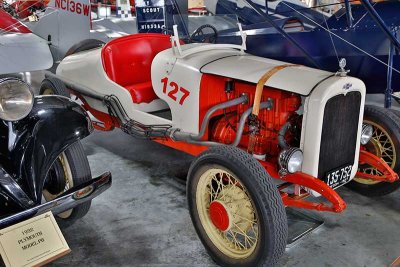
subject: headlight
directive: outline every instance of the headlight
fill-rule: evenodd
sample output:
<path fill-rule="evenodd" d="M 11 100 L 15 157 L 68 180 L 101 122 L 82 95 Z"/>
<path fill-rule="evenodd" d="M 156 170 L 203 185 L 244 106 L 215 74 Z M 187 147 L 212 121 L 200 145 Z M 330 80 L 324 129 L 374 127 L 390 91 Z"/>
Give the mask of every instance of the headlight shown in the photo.
<path fill-rule="evenodd" d="M 7 121 L 16 121 L 21 119 L 25 117 L 29 114 L 32 109 L 33 105 L 33 94 L 28 84 L 19 79 L 15 78 L 0 79 L 0 118 Z"/>
<path fill-rule="evenodd" d="M 289 148 L 284 150 L 280 153 L 279 158 L 279 163 L 283 171 L 289 172 L 290 173 L 294 173 L 300 171 L 301 169 L 302 164 L 303 160 L 303 152 L 298 148 L 291 147 Z"/>
<path fill-rule="evenodd" d="M 362 145 L 363 145 L 367 144 L 370 140 L 372 136 L 373 132 L 373 127 L 371 125 L 367 124 L 363 124 L 362 127 L 362 129 L 360 141 Z"/>

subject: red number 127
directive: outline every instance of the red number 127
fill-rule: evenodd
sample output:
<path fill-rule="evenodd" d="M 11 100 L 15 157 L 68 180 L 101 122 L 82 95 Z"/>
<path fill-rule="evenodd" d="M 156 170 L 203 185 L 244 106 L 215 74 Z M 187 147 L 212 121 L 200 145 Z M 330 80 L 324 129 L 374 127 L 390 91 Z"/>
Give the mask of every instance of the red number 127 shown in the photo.
<path fill-rule="evenodd" d="M 177 101 L 177 97 L 176 95 L 178 92 L 179 91 L 183 94 L 179 100 L 179 104 L 182 105 L 187 97 L 190 95 L 190 92 L 184 88 L 179 86 L 176 82 L 173 82 L 173 81 L 169 83 L 170 91 L 169 89 L 167 93 L 168 81 L 168 77 L 164 77 L 161 81 L 163 84 L 163 93 L 168 95 L 172 100 Z"/>

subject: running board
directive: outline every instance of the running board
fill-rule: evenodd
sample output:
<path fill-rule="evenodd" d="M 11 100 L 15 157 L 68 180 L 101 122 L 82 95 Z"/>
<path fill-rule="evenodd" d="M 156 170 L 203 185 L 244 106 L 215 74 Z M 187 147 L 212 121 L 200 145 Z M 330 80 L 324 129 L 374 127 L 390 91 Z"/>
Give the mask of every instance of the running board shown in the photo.
<path fill-rule="evenodd" d="M 111 173 L 107 172 L 98 177 L 91 180 L 81 185 L 72 188 L 53 200 L 34 207 L 12 215 L 4 218 L 0 219 L 0 229 L 22 221 L 35 216 L 51 211 L 56 215 L 91 200 L 102 193 L 110 187 L 112 183 Z"/>
<path fill-rule="evenodd" d="M 289 249 L 293 247 L 299 243 L 307 236 L 314 232 L 318 229 L 324 224 L 324 220 L 318 213 L 306 210 L 299 210 L 287 207 L 286 212 L 288 223 L 288 235 L 286 248 Z"/>

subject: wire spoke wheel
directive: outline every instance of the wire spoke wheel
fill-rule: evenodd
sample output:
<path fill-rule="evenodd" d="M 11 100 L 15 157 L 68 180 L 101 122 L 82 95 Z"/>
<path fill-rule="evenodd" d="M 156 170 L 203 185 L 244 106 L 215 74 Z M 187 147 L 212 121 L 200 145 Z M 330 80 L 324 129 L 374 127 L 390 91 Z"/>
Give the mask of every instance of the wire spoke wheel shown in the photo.
<path fill-rule="evenodd" d="M 259 232 L 257 215 L 246 189 L 236 177 L 227 170 L 222 168 L 214 168 L 207 171 L 200 177 L 196 196 L 197 208 L 199 212 L 200 219 L 208 235 L 217 248 L 230 257 L 239 259 L 248 257 L 254 250 L 258 241 L 258 234 Z"/>
<path fill-rule="evenodd" d="M 364 120 L 364 122 L 370 124 L 373 128 L 373 134 L 370 141 L 366 146 L 367 151 L 381 158 L 392 168 L 394 168 L 397 161 L 396 152 L 396 148 L 392 139 L 389 133 L 380 125 L 372 121 Z M 375 168 L 368 166 L 360 166 L 358 171 L 368 174 L 380 176 L 383 174 Z M 381 182 L 367 179 L 359 178 L 355 177 L 354 180 L 357 182 L 368 185 L 376 184 Z"/>
<path fill-rule="evenodd" d="M 369 142 L 363 147 L 369 152 L 384 160 L 395 172 L 399 173 L 400 169 L 400 117 L 395 114 L 392 110 L 381 107 L 366 105 L 364 111 L 364 123 L 370 124 L 373 128 L 373 134 Z M 359 177 L 356 177 L 345 186 L 363 195 L 371 197 L 377 197 L 389 194 L 397 190 L 400 186 L 400 182 L 399 180 L 392 183 L 372 180 Z M 382 176 L 383 174 L 370 165 L 366 164 L 364 165 L 359 165 L 359 171 L 372 175 Z"/>
<path fill-rule="evenodd" d="M 191 165 L 188 175 L 187 192 L 189 210 L 193 224 L 200 239 L 211 257 L 219 264 L 223 266 L 274 266 L 285 251 L 287 237 L 287 220 L 284 206 L 276 186 L 266 171 L 256 159 L 244 151 L 235 147 L 222 145 L 213 147 L 199 155 Z"/>

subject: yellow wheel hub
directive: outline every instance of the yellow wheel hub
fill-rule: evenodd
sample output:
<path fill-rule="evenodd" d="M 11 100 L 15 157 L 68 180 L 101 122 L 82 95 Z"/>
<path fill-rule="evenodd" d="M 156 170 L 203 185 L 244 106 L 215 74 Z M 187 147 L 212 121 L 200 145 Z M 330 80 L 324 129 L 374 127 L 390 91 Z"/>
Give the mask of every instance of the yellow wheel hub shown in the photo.
<path fill-rule="evenodd" d="M 392 168 L 394 168 L 397 159 L 396 156 L 396 149 L 394 143 L 389 134 L 383 127 L 376 123 L 368 120 L 363 120 L 372 126 L 374 130 L 370 142 L 366 146 L 367 151 L 381 158 Z M 359 171 L 369 174 L 379 176 L 384 175 L 374 167 L 368 166 L 364 168 L 360 165 Z M 354 180 L 359 183 L 370 185 L 376 184 L 381 182 L 365 179 L 355 177 Z"/>
<path fill-rule="evenodd" d="M 223 167 L 217 167 L 206 170 L 200 177 L 196 193 L 196 202 L 200 220 L 205 231 L 212 242 L 220 251 L 231 258 L 240 259 L 246 258 L 252 254 L 257 244 L 259 236 L 259 226 L 255 209 L 253 204 L 246 189 L 234 175 Z"/>

